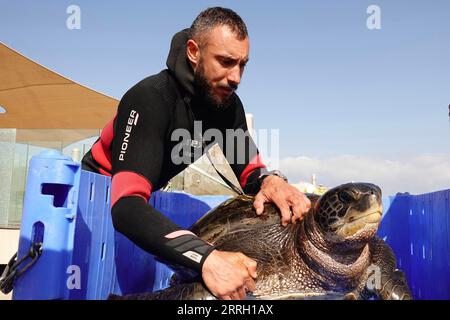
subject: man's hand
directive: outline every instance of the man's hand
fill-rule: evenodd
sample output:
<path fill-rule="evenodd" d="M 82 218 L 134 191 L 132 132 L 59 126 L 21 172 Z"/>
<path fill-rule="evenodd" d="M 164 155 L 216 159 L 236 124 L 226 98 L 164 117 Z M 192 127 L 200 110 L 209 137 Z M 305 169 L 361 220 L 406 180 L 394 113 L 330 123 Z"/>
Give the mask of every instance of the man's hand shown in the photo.
<path fill-rule="evenodd" d="M 267 176 L 263 181 L 260 192 L 255 196 L 254 207 L 258 215 L 262 214 L 264 209 L 264 203 L 268 202 L 272 202 L 281 210 L 281 221 L 283 226 L 286 226 L 290 222 L 294 223 L 298 220 L 303 219 L 304 215 L 310 210 L 311 204 L 310 200 L 301 192 L 297 189 L 289 184 L 281 178 L 277 176 Z"/>
<path fill-rule="evenodd" d="M 257 277 L 256 270 L 257 263 L 253 260 L 239 252 L 229 252 L 214 250 L 207 256 L 202 268 L 202 276 L 205 284 L 213 295 L 220 299 L 233 300 L 245 299 L 246 295 L 246 291 L 255 291 L 255 283 L 253 279 Z"/>

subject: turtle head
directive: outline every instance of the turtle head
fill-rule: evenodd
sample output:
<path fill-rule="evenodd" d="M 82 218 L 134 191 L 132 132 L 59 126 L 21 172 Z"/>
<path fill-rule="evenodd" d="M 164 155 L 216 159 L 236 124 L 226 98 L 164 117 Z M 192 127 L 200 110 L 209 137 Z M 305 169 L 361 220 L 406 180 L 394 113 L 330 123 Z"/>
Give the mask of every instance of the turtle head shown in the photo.
<path fill-rule="evenodd" d="M 381 190 L 378 186 L 368 183 L 348 183 L 329 190 L 320 198 L 316 204 L 315 211 L 316 213 L 314 218 L 316 223 L 324 234 L 332 235 L 340 241 L 349 240 L 367 240 L 373 236 L 376 232 L 382 216 L 382 207 Z"/>

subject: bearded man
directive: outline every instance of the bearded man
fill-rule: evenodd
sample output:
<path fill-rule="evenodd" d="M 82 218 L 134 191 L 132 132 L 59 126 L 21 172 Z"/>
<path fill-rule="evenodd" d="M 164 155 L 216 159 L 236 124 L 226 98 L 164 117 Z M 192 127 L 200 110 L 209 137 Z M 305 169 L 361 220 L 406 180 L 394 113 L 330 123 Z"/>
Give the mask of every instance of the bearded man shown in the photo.
<path fill-rule="evenodd" d="M 243 105 L 235 92 L 239 85 L 246 65 L 249 60 L 249 38 L 245 23 L 233 10 L 214 6 L 201 12 L 190 28 L 175 34 L 172 40 L 166 69 L 141 81 L 131 88 L 121 99 L 116 116 L 103 129 L 100 137 L 82 160 L 83 169 L 112 177 L 111 196 L 111 210 L 114 227 L 141 248 L 163 260 L 173 267 L 181 267 L 196 273 L 213 295 L 220 299 L 244 299 L 247 291 L 255 290 L 256 262 L 241 253 L 220 251 L 190 232 L 181 228 L 149 204 L 150 193 L 161 188 L 205 151 L 208 142 L 203 137 L 205 131 L 213 129 L 222 134 L 224 138 L 221 145 L 225 155 L 232 154 L 239 159 L 227 159 L 244 193 L 256 195 L 254 205 L 257 215 L 262 213 L 265 202 L 274 202 L 280 210 L 283 224 L 294 223 L 309 211 L 310 202 L 303 194 L 289 184 L 280 171 L 268 172 L 248 132 Z M 242 132 L 246 135 L 245 144 L 229 143 L 235 139 L 225 139 L 231 132 Z M 177 129 L 190 133 L 190 138 L 179 141 L 173 138 L 173 134 Z M 195 135 L 194 124 L 201 121 L 201 135 Z M 199 148 L 201 152 L 190 153 L 185 151 Z"/>

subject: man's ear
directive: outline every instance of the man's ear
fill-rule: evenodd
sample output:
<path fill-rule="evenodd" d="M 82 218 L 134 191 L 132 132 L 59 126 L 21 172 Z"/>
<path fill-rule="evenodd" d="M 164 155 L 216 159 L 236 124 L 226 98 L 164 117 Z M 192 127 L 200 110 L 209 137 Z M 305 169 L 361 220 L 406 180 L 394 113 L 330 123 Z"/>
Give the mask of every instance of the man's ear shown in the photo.
<path fill-rule="evenodd" d="M 187 55 L 188 59 L 191 63 L 195 71 L 196 66 L 197 66 L 200 59 L 200 49 L 198 45 L 193 39 L 189 39 L 186 46 L 187 48 Z"/>

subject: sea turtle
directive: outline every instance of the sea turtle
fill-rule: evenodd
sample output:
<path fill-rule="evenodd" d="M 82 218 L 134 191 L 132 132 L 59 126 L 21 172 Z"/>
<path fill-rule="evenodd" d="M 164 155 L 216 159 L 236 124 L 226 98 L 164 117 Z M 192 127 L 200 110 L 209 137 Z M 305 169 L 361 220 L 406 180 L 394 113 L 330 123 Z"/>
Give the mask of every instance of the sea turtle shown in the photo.
<path fill-rule="evenodd" d="M 303 221 L 283 227 L 281 223 L 279 211 L 274 204 L 266 203 L 262 216 L 257 216 L 253 207 L 254 197 L 245 195 L 229 199 L 205 215 L 189 229 L 205 240 L 215 245 L 219 250 L 241 252 L 257 261 L 256 291 L 247 294 L 249 299 L 364 299 L 375 297 L 382 299 L 411 299 L 412 295 L 402 272 L 396 269 L 396 259 L 390 247 L 382 240 L 375 235 L 382 217 L 381 189 L 377 186 L 369 183 L 347 183 L 331 189 L 321 196 L 307 194 L 312 203 L 311 210 Z M 147 293 L 120 297 L 111 295 L 110 299 L 215 299 L 200 282 L 176 283 L 167 289 L 152 293 Z"/>

